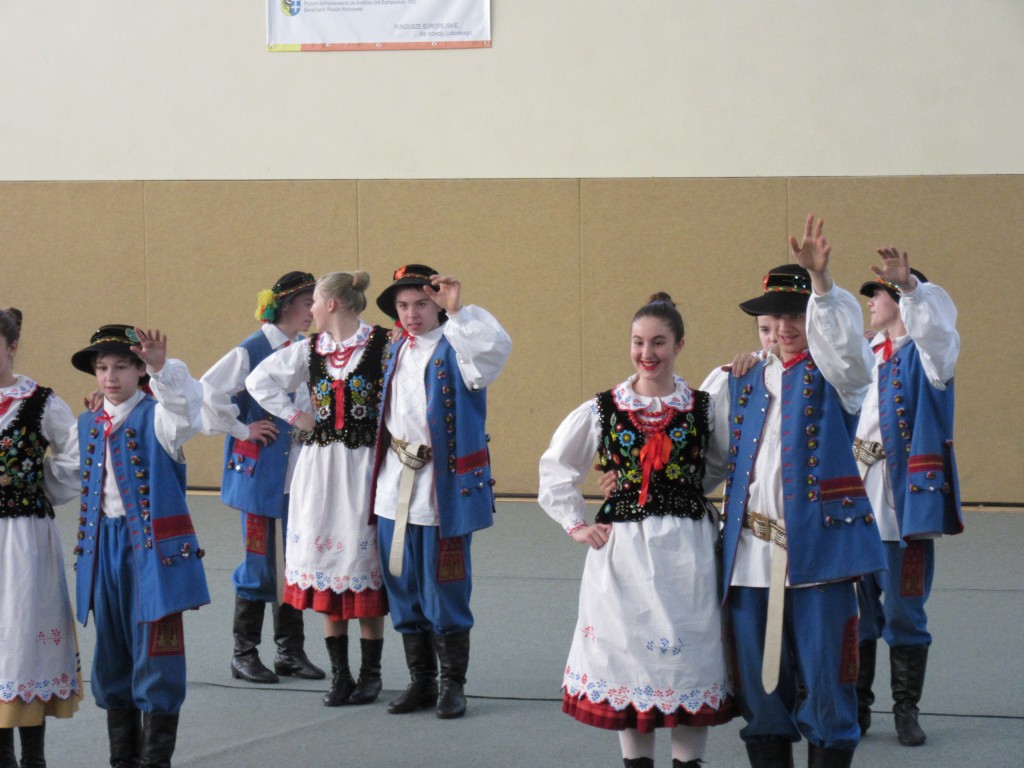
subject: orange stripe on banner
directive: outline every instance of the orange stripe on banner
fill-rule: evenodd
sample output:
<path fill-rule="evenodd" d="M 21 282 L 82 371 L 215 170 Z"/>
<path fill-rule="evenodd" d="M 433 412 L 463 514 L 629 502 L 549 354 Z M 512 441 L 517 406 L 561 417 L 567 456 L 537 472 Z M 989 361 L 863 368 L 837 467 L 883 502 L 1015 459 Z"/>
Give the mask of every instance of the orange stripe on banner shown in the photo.
<path fill-rule="evenodd" d="M 931 471 L 944 469 L 943 459 L 941 455 L 931 454 L 923 455 L 911 456 L 908 463 L 908 468 L 910 472 Z"/>
<path fill-rule="evenodd" d="M 268 52 L 321 52 L 344 51 L 414 50 L 435 49 L 462 49 L 491 48 L 491 40 L 484 41 L 462 41 L 390 43 L 336 43 L 289 45 L 268 45 Z"/>

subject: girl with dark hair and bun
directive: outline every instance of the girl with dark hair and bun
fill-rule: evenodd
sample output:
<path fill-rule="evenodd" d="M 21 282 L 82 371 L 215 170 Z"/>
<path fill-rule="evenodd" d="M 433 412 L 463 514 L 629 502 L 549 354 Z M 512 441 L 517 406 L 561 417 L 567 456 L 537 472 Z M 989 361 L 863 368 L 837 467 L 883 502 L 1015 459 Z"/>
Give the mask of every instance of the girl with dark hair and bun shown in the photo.
<path fill-rule="evenodd" d="M 82 695 L 73 622 L 60 539 L 52 508 L 78 495 L 78 455 L 74 428 L 75 420 L 69 407 L 49 389 L 12 370 L 19 344 L 22 315 L 18 309 L 0 310 L 0 649 L 0 767 L 16 766 L 14 728 L 20 731 L 22 768 L 44 766 L 44 717 L 72 717 Z"/>
<path fill-rule="evenodd" d="M 285 602 L 296 609 L 310 608 L 323 615 L 326 645 L 331 663 L 332 683 L 323 700 L 326 707 L 375 702 L 381 690 L 381 660 L 384 620 L 388 607 L 377 549 L 377 527 L 370 522 L 369 486 L 377 428 L 384 354 L 388 343 L 388 330 L 365 323 L 359 315 L 365 308 L 369 275 L 363 271 L 328 273 L 317 282 L 311 309 L 318 333 L 265 359 L 245 380 L 250 393 L 263 409 L 306 434 L 291 486 L 287 540 Z M 362 661 L 357 684 L 351 675 L 348 659 L 348 620 L 359 619 Z M 313 413 L 303 410 L 288 394 L 308 389 Z"/>
<path fill-rule="evenodd" d="M 711 400 L 674 374 L 675 362 L 684 345 L 684 323 L 669 295 L 659 292 L 633 315 L 630 357 L 636 373 L 624 382 L 576 408 L 558 428 L 540 463 L 540 505 L 575 540 L 589 547 L 580 590 L 578 619 L 563 679 L 563 711 L 581 722 L 618 732 L 625 767 L 653 766 L 655 728 L 670 728 L 674 768 L 697 768 L 703 757 L 709 727 L 729 721 L 735 713 L 726 667 L 715 554 L 718 527 L 717 512 L 703 495 L 720 481 L 726 457 L 709 455 L 713 418 Z M 603 468 L 615 474 L 615 487 L 600 508 L 593 524 L 587 524 L 581 487 L 596 453 Z"/>

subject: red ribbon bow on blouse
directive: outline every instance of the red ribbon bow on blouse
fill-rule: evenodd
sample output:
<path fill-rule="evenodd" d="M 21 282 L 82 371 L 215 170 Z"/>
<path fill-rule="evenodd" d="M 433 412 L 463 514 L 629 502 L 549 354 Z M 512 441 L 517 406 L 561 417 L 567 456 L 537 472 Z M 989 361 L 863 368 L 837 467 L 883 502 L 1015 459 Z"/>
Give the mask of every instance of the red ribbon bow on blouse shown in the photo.
<path fill-rule="evenodd" d="M 652 470 L 659 471 L 664 468 L 671 455 L 672 441 L 664 431 L 660 431 L 653 434 L 649 434 L 645 444 L 640 451 L 640 458 L 642 470 L 642 483 L 638 502 L 641 507 L 645 506 L 647 499 L 649 483 Z"/>
<path fill-rule="evenodd" d="M 883 352 L 883 361 L 888 362 L 891 358 L 893 354 L 893 346 L 891 338 L 886 338 L 885 341 L 873 346 L 872 351 L 876 352 L 881 349 Z"/>
<path fill-rule="evenodd" d="M 105 411 L 101 411 L 97 416 L 94 423 L 103 424 L 104 435 L 105 439 L 108 438 L 113 428 L 112 425 L 112 418 L 110 414 Z"/>

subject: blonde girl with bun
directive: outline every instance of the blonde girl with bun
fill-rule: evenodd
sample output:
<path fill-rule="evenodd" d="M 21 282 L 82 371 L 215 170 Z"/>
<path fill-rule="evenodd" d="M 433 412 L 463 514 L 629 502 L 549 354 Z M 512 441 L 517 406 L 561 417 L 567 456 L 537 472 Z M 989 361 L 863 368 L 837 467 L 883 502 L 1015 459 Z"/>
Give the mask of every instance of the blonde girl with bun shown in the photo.
<path fill-rule="evenodd" d="M 324 697 L 325 706 L 367 704 L 375 701 L 381 690 L 380 662 L 387 605 L 376 542 L 377 531 L 369 516 L 369 483 L 377 434 L 384 356 L 388 343 L 388 330 L 361 321 L 370 279 L 365 271 L 327 273 L 317 281 L 311 310 L 318 331 L 300 344 L 289 346 L 266 359 L 246 378 L 247 389 L 265 410 L 286 421 L 302 434 L 302 447 L 291 486 L 285 565 L 285 602 L 298 609 L 311 608 L 323 616 L 326 644 L 331 663 L 331 687 Z M 359 620 L 361 660 L 358 682 L 352 678 L 348 660 L 348 620 Z M 288 395 L 308 387 L 312 412 L 301 410 Z"/>

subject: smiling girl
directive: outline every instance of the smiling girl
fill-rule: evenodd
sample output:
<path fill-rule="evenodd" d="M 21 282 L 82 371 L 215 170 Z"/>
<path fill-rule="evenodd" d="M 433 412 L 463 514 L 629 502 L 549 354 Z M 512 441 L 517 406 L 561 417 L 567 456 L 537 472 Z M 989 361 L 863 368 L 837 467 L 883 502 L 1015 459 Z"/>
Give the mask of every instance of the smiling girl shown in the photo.
<path fill-rule="evenodd" d="M 589 546 L 580 592 L 578 620 L 563 680 L 563 711 L 581 722 L 618 732 L 625 766 L 652 766 L 655 727 L 671 730 L 673 766 L 695 768 L 703 757 L 708 727 L 731 720 L 733 707 L 725 665 L 714 553 L 717 532 L 716 513 L 703 494 L 718 481 L 705 480 L 706 451 L 713 422 L 708 395 L 692 389 L 673 372 L 684 343 L 683 320 L 668 294 L 658 293 L 633 317 L 630 354 L 635 374 L 620 385 L 579 406 L 561 423 L 540 463 L 540 505 L 576 541 Z M 602 505 L 593 524 L 586 523 L 581 485 L 596 452 L 603 468 L 615 472 L 617 486 Z"/>

